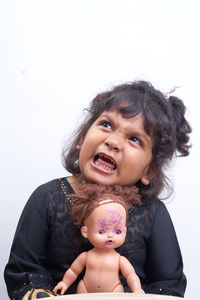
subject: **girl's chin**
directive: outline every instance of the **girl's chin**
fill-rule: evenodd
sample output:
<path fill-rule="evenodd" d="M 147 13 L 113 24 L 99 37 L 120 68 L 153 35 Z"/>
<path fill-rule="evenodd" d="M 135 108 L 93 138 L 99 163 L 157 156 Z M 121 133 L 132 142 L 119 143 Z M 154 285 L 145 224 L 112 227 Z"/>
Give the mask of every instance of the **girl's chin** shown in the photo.
<path fill-rule="evenodd" d="M 87 176 L 87 180 L 90 182 L 104 185 L 109 185 L 118 184 L 114 178 L 111 178 L 111 176 L 97 176 L 93 175 L 95 176 Z"/>

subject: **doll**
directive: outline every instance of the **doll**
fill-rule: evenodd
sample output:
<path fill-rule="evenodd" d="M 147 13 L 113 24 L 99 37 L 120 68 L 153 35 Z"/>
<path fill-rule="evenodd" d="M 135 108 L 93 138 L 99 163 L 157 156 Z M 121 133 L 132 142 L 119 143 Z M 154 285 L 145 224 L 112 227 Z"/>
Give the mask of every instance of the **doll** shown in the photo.
<path fill-rule="evenodd" d="M 79 192 L 70 196 L 72 199 L 72 217 L 76 225 L 81 227 L 81 233 L 84 238 L 87 238 L 94 247 L 92 250 L 80 254 L 65 273 L 63 279 L 56 286 L 52 292 L 57 293 L 60 289 L 62 296 L 65 292 L 83 270 L 85 267 L 85 273 L 83 278 L 78 284 L 77 289 L 77 293 L 117 292 L 124 292 L 124 289 L 119 278 L 119 270 L 122 274 L 133 293 L 144 293 L 141 287 L 140 281 L 133 267 L 127 259 L 114 250 L 119 247 L 124 243 L 126 235 L 126 222 L 128 210 L 135 205 L 140 205 L 140 197 L 136 187 L 125 186 L 106 186 L 95 184 L 91 184 L 84 182 L 80 185 Z"/>

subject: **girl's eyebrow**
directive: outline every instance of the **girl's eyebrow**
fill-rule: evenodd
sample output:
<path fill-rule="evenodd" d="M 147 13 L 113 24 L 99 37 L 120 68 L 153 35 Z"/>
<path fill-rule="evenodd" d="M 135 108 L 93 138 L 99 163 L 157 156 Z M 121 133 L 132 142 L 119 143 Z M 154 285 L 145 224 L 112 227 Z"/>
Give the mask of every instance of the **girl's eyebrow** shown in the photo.
<path fill-rule="evenodd" d="M 111 117 L 110 116 L 106 114 L 103 114 L 98 117 L 100 118 L 106 118 L 110 120 L 113 118 Z"/>
<path fill-rule="evenodd" d="M 136 135 L 138 137 L 143 139 L 147 141 L 145 142 L 150 142 L 148 141 L 152 139 L 151 138 L 149 135 L 136 131 L 135 130 L 134 135 Z"/>

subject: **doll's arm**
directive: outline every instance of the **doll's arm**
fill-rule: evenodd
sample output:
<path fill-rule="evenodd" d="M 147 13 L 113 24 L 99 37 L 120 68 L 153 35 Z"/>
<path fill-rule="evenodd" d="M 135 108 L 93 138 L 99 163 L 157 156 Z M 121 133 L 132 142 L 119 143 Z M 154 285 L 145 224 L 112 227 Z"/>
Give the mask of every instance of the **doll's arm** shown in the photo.
<path fill-rule="evenodd" d="M 65 292 L 76 279 L 78 276 L 83 270 L 86 264 L 87 252 L 83 252 L 75 259 L 71 266 L 65 273 L 62 280 L 57 284 L 53 290 L 54 293 L 57 293 L 58 290 L 61 290 L 61 294 L 62 296 Z"/>
<path fill-rule="evenodd" d="M 137 276 L 133 267 L 129 261 L 124 256 L 120 256 L 120 270 L 122 274 L 126 280 L 128 285 L 133 293 L 139 293 L 144 294 L 144 292 L 142 289 L 139 277 Z"/>

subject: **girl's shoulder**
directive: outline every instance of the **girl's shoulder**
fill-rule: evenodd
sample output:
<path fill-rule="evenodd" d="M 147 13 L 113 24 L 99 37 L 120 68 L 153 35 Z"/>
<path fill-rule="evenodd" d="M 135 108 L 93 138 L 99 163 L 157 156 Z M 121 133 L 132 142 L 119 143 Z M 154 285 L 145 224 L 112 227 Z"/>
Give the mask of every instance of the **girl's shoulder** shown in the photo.
<path fill-rule="evenodd" d="M 72 188 L 68 182 L 66 177 L 61 177 L 63 178 L 57 178 L 42 184 L 37 187 L 32 194 L 33 195 L 37 194 L 38 195 L 45 196 L 45 195 L 49 197 L 52 195 L 56 195 L 56 193 L 60 195 L 61 194 L 70 194 L 74 193 L 73 189 Z"/>
<path fill-rule="evenodd" d="M 153 197 L 151 198 L 146 198 L 142 199 L 142 203 L 141 208 L 150 212 L 153 214 L 155 214 L 159 210 L 166 209 L 166 207 L 163 201 L 162 201 L 157 198 L 153 198 Z"/>
<path fill-rule="evenodd" d="M 148 231 L 149 231 L 155 220 L 158 216 L 162 216 L 168 214 L 167 208 L 166 207 L 164 203 L 160 200 L 156 198 L 146 198 L 142 199 L 142 204 L 141 206 L 137 206 L 129 215 L 129 220 L 130 218 L 131 223 L 142 223 L 146 229 Z"/>
<path fill-rule="evenodd" d="M 28 200 L 25 206 L 25 210 L 28 209 L 32 209 L 36 210 L 37 209 L 44 212 L 46 210 L 54 207 L 59 205 L 63 203 L 64 204 L 68 203 L 69 206 L 70 204 L 70 200 L 67 195 L 73 193 L 74 193 L 72 188 L 68 182 L 66 178 L 62 177 L 64 178 L 58 178 L 42 184 L 35 189 Z"/>
<path fill-rule="evenodd" d="M 69 193 L 74 193 L 72 188 L 67 180 L 67 177 L 63 177 L 61 178 L 57 178 L 47 182 L 40 185 L 36 188 L 36 191 L 43 192 L 49 192 L 51 193 L 61 189 L 61 190 L 63 189 L 62 187 Z"/>
<path fill-rule="evenodd" d="M 128 216 L 127 225 L 127 240 L 130 245 L 130 241 L 134 241 L 134 245 L 130 247 L 135 247 L 140 250 L 143 246 L 143 242 L 149 238 L 153 230 L 159 230 L 159 226 L 163 225 L 166 229 L 171 222 L 169 214 L 165 205 L 160 199 L 145 199 L 145 201 L 142 201 L 142 205 L 131 211 Z"/>
<path fill-rule="evenodd" d="M 141 212 L 138 213 L 141 214 L 145 215 L 148 220 L 150 227 L 155 227 L 155 226 L 159 227 L 159 224 L 165 226 L 170 226 L 168 225 L 173 223 L 172 222 L 170 215 L 166 206 L 163 200 L 160 200 L 156 198 L 152 198 L 147 200 L 141 207 Z"/>

